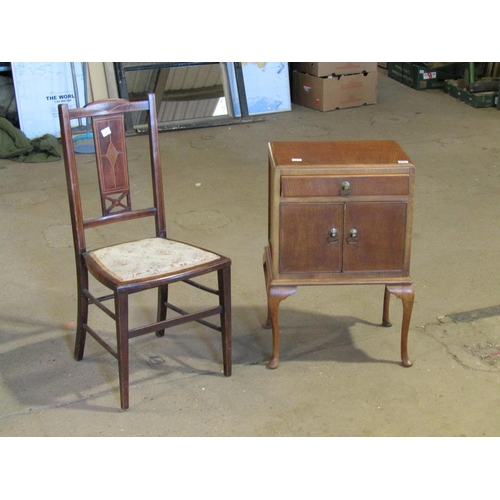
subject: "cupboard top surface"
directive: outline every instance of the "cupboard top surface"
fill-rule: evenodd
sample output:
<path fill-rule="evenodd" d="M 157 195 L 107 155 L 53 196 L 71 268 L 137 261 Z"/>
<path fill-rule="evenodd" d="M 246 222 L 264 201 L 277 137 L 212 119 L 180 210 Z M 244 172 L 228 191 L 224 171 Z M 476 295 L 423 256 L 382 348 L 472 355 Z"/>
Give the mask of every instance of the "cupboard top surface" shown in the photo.
<path fill-rule="evenodd" d="M 411 160 L 401 148 L 397 142 L 384 140 L 385 141 L 278 141 L 269 143 L 269 152 L 275 166 L 281 168 L 293 168 L 327 166 L 360 166 L 365 167 L 369 165 L 374 167 L 379 166 L 394 166 L 401 167 L 413 165 Z"/>

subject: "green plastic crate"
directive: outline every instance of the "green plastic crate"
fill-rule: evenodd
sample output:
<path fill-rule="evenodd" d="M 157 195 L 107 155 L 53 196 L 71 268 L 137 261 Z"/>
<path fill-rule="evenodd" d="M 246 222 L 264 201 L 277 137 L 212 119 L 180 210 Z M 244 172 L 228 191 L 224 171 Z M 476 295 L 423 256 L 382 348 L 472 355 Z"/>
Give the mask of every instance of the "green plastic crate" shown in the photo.
<path fill-rule="evenodd" d="M 435 68 L 431 68 L 424 63 L 406 62 L 398 63 L 390 62 L 388 65 L 388 76 L 416 90 L 421 90 L 437 88 L 443 88 L 446 80 L 459 78 L 463 77 L 466 63 L 453 63 Z"/>
<path fill-rule="evenodd" d="M 493 91 L 489 92 L 475 92 L 473 93 L 463 88 L 459 87 L 458 81 L 452 80 L 446 80 L 444 88 L 445 92 L 463 102 L 476 108 L 480 108 L 493 107 L 497 106 L 498 100 L 498 92 Z"/>

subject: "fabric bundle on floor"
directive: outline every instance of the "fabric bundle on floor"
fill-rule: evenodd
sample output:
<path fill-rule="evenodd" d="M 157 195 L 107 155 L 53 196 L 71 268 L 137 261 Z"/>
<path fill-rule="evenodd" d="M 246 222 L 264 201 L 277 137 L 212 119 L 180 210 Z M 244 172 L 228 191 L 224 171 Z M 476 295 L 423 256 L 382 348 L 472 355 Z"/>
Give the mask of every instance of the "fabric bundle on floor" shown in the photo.
<path fill-rule="evenodd" d="M 17 128 L 9 121 L 6 118 L 0 117 L 0 158 L 20 162 L 32 163 L 56 161 L 62 159 L 62 148 L 58 139 L 54 136 L 49 134 L 30 140 L 22 131 Z"/>

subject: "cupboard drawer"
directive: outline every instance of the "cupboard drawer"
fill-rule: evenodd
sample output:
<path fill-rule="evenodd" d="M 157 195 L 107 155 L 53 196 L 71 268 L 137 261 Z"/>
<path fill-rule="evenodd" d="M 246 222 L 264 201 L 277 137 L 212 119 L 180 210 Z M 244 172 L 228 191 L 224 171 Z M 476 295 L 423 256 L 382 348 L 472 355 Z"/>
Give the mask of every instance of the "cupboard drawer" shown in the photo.
<path fill-rule="evenodd" d="M 391 175 L 362 176 L 314 175 L 296 175 L 290 176 L 284 175 L 281 179 L 281 197 L 301 197 L 356 196 L 409 195 L 409 175 L 405 174 L 393 174 Z"/>

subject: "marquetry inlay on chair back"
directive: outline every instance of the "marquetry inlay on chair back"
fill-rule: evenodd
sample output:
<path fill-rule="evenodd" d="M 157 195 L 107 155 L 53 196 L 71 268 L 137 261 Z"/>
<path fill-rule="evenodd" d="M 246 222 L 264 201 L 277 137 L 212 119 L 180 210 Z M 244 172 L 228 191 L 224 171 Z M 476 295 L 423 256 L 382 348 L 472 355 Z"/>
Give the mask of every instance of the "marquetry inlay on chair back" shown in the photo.
<path fill-rule="evenodd" d="M 125 132 L 125 122 L 123 114 L 113 116 L 101 116 L 93 118 L 93 131 L 95 140 L 96 158 L 103 216 L 113 213 L 117 213 L 131 210 L 131 202 Z"/>

